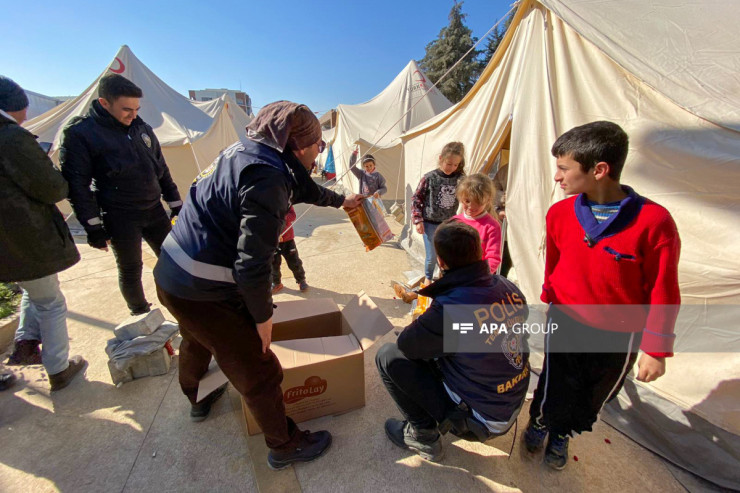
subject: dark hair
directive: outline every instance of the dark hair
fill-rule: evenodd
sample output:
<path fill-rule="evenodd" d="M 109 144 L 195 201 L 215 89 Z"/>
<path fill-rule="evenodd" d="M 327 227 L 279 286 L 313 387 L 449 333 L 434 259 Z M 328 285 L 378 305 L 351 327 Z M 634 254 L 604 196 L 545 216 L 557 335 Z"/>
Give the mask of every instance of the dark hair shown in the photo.
<path fill-rule="evenodd" d="M 143 95 L 142 90 L 132 82 L 123 76 L 116 74 L 107 74 L 100 79 L 98 91 L 100 97 L 105 99 L 110 102 L 113 102 L 120 97 L 126 97 L 141 98 Z"/>
<path fill-rule="evenodd" d="M 551 152 L 554 157 L 560 157 L 569 156 L 580 164 L 583 172 L 587 172 L 600 162 L 606 162 L 610 167 L 609 178 L 619 181 L 628 151 L 628 136 L 620 126 L 612 122 L 606 121 L 597 121 L 573 128 L 560 136 L 552 146 Z"/>
<path fill-rule="evenodd" d="M 460 163 L 457 168 L 456 173 L 460 173 L 461 175 L 465 175 L 465 150 L 463 142 L 448 142 L 443 148 L 440 154 L 439 158 L 439 162 L 441 165 L 441 161 L 451 155 L 458 155 L 461 159 Z"/>
<path fill-rule="evenodd" d="M 437 229 L 434 236 L 434 244 L 437 254 L 450 269 L 466 266 L 482 259 L 482 249 L 480 236 L 474 228 L 464 223 L 455 220 L 451 218 L 442 223 Z"/>
<path fill-rule="evenodd" d="M 373 155 L 369 154 L 366 154 L 362 159 L 360 163 L 364 165 L 367 162 L 371 162 L 375 163 L 375 159 Z"/>

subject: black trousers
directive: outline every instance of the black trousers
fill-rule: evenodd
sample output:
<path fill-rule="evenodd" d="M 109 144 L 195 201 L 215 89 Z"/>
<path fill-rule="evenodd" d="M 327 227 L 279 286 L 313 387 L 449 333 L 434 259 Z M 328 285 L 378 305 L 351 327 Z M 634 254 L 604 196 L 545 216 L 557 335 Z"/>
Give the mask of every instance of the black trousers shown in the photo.
<path fill-rule="evenodd" d="M 136 314 L 148 311 L 149 306 L 144 293 L 142 282 L 142 239 L 144 239 L 158 257 L 162 243 L 171 230 L 171 222 L 162 205 L 158 204 L 149 210 L 127 210 L 113 209 L 105 211 L 103 215 L 104 227 L 111 237 L 111 244 L 118 268 L 119 288 L 131 313 Z"/>
<path fill-rule="evenodd" d="M 384 384 L 402 414 L 418 430 L 436 430 L 439 424 L 458 407 L 444 388 L 441 374 L 434 363 L 426 360 L 410 360 L 404 356 L 395 343 L 388 343 L 379 350 L 376 356 L 376 363 L 379 373 Z"/>
<path fill-rule="evenodd" d="M 500 275 L 506 278 L 512 266 L 512 262 L 508 245 L 508 241 L 504 241 L 504 246 L 503 255 L 501 263 Z"/>
<path fill-rule="evenodd" d="M 605 403 L 616 396 L 622 388 L 627 375 L 635 363 L 641 340 L 642 333 L 613 332 L 601 330 L 581 324 L 552 306 L 548 313 L 548 322 L 556 323 L 558 328 L 554 333 L 546 335 L 543 367 L 530 409 L 530 417 L 533 422 L 546 427 L 552 433 L 563 435 L 590 431 Z"/>
<path fill-rule="evenodd" d="M 296 244 L 294 239 L 278 243 L 278 248 L 273 258 L 272 269 L 272 280 L 273 284 L 279 284 L 281 281 L 281 273 L 280 268 L 283 256 L 294 276 L 297 283 L 305 281 L 306 277 L 302 262 L 299 256 Z"/>

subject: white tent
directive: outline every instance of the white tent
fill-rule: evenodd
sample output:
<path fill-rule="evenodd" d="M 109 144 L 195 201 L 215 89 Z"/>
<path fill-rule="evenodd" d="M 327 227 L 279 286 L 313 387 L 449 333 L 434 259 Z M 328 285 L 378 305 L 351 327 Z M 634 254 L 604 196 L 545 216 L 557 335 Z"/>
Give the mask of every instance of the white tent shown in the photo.
<path fill-rule="evenodd" d="M 72 117 L 86 115 L 92 103 L 98 96 L 98 83 L 101 77 L 109 73 L 117 73 L 129 79 L 142 89 L 143 93 L 139 115 L 147 123 L 151 125 L 159 141 L 174 180 L 183 198 L 196 175 L 211 164 L 220 151 L 239 139 L 245 132 L 245 128 L 250 119 L 242 109 L 227 95 L 208 102 L 191 101 L 171 88 L 151 71 L 124 45 L 97 79 L 80 95 L 25 123 L 25 127 L 39 137 L 39 142 L 52 142 L 51 154 L 53 161 L 58 162 L 59 147 L 63 128 Z"/>
<path fill-rule="evenodd" d="M 402 166 L 402 150 L 399 136 L 407 130 L 424 122 L 448 108 L 452 105 L 426 77 L 413 59 L 406 66 L 382 92 L 369 101 L 356 105 L 338 105 L 337 110 L 337 122 L 331 142 L 338 178 L 345 176 L 338 182 L 346 188 L 357 191 L 358 185 L 357 180 L 352 173 L 345 174 L 348 168 L 350 156 L 358 144 L 361 154 L 370 153 L 376 158 L 377 170 L 385 177 L 388 191 L 384 198 L 392 200 L 402 199 L 404 195 L 402 184 L 404 177 Z"/>
<path fill-rule="evenodd" d="M 549 150 L 558 135 L 577 125 L 597 120 L 611 120 L 622 126 L 630 136 L 630 152 L 621 181 L 668 208 L 677 222 L 682 241 L 679 282 L 684 305 L 677 326 L 676 356 L 668 361 L 668 374 L 650 385 L 630 380 L 602 416 L 636 440 L 679 465 L 726 487 L 740 488 L 740 334 L 737 329 L 740 298 L 740 83 L 740 38 L 735 21 L 740 17 L 740 3 L 720 0 L 667 0 L 606 2 L 599 0 L 523 0 L 497 52 L 477 83 L 459 104 L 403 136 L 407 200 L 423 174 L 435 166 L 435 156 L 446 142 L 460 139 L 466 146 L 469 172 L 490 171 L 499 154 L 510 157 L 507 208 L 509 245 L 519 284 L 531 304 L 539 300 L 544 268 L 545 213 L 551 204 L 565 197 L 553 181 L 556 163 Z M 413 230 L 404 242 L 413 254 L 423 255 L 423 243 Z M 702 313 L 692 318 L 683 309 L 699 305 Z"/>
<path fill-rule="evenodd" d="M 32 119 L 46 112 L 64 102 L 64 99 L 55 98 L 27 90 L 24 90 L 29 100 L 29 106 L 27 112 L 27 119 Z"/>

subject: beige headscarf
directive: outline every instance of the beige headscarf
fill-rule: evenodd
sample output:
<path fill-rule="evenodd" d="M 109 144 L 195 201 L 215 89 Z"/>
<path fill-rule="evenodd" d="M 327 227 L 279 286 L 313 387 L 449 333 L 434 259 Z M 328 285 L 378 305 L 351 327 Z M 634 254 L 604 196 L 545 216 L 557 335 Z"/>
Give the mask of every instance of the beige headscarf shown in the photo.
<path fill-rule="evenodd" d="M 322 135 L 319 120 L 307 106 L 287 101 L 277 101 L 264 106 L 253 121 L 248 124 L 246 128 L 273 140 L 280 148 L 285 149 L 287 145 L 292 149 L 297 150 L 307 147 L 319 141 Z"/>

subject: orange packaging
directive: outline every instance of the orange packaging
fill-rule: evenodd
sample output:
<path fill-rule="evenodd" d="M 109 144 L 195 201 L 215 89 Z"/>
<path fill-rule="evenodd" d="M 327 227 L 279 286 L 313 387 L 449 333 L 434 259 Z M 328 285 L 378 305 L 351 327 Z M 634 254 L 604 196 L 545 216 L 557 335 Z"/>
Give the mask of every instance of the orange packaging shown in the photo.
<path fill-rule="evenodd" d="M 412 320 L 415 320 L 428 309 L 431 304 L 432 299 L 428 297 L 419 295 L 416 300 L 416 304 L 412 312 Z M 423 281 L 422 282 L 420 287 L 423 288 L 427 286 L 432 283 Z"/>
<path fill-rule="evenodd" d="M 394 236 L 385 220 L 383 211 L 378 199 L 371 197 L 364 199 L 360 207 L 346 211 L 349 217 L 365 246 L 367 251 L 372 250 L 384 242 L 390 240 Z"/>

